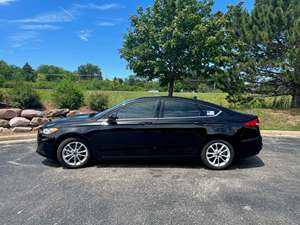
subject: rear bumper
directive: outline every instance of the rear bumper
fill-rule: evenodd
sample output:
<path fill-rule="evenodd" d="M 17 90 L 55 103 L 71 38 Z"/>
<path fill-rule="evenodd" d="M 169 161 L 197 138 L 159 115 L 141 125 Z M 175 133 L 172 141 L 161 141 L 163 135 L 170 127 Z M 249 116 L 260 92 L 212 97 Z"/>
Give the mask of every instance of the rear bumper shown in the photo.
<path fill-rule="evenodd" d="M 241 140 L 236 149 L 239 151 L 236 151 L 236 157 L 239 158 L 243 158 L 253 156 L 259 154 L 261 150 L 263 145 L 261 136 L 257 137 L 249 139 Z"/>

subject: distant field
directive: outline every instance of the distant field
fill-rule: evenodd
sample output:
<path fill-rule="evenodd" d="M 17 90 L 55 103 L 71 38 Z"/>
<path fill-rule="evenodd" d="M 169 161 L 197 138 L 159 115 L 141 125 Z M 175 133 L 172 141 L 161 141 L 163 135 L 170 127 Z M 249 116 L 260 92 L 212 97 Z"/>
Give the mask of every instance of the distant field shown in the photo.
<path fill-rule="evenodd" d="M 278 130 L 296 130 L 300 131 L 300 110 L 283 109 L 288 107 L 290 100 L 290 96 L 284 96 L 279 98 L 274 102 L 274 98 L 264 98 L 263 103 L 258 103 L 245 106 L 238 108 L 229 104 L 226 100 L 226 93 L 175 93 L 175 96 L 180 96 L 189 98 L 193 98 L 195 96 L 199 99 L 210 102 L 227 107 L 233 108 L 238 111 L 246 113 L 254 114 L 259 116 L 261 123 L 261 129 Z M 168 94 L 166 92 L 154 93 L 145 92 L 113 91 L 101 91 L 109 96 L 109 107 L 120 102 L 125 99 L 132 98 L 147 96 L 164 96 Z M 48 107 L 54 107 L 52 102 L 51 97 L 52 90 L 46 90 L 38 90 L 38 92 L 41 97 L 42 102 Z M 85 91 L 86 96 L 92 91 Z"/>

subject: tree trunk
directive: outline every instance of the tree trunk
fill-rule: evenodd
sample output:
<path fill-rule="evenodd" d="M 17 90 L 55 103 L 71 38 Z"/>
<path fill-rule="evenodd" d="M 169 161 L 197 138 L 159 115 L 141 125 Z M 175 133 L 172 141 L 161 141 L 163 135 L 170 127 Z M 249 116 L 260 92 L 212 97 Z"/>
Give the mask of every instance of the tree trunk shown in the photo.
<path fill-rule="evenodd" d="M 295 91 L 292 97 L 292 108 L 300 108 L 300 86 L 297 86 Z"/>
<path fill-rule="evenodd" d="M 175 79 L 173 77 L 169 80 L 168 87 L 168 96 L 171 97 L 173 96 L 174 89 Z"/>

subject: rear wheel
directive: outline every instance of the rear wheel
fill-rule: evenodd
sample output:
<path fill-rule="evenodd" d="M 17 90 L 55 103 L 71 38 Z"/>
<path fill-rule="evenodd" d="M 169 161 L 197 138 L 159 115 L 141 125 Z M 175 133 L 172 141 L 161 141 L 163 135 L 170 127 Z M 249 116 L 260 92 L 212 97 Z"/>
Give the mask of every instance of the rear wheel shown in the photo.
<path fill-rule="evenodd" d="M 78 138 L 69 138 L 61 142 L 58 148 L 57 155 L 58 160 L 62 166 L 66 167 L 67 168 L 80 168 L 86 166 L 90 160 L 91 155 L 89 150 L 87 146 L 84 141 Z"/>
<path fill-rule="evenodd" d="M 214 140 L 209 142 L 204 146 L 204 147 L 201 153 L 201 159 L 204 164 L 211 169 L 220 170 L 227 168 L 232 162 L 234 157 L 234 150 L 231 144 L 226 141 L 222 140 Z"/>

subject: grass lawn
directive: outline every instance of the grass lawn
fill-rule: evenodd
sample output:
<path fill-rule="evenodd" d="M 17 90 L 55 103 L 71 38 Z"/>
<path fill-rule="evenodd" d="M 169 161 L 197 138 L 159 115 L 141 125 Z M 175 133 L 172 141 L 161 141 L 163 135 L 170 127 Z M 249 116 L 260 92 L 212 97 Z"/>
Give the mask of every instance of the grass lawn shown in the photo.
<path fill-rule="evenodd" d="M 300 110 L 278 110 L 267 108 L 254 108 L 248 109 L 235 109 L 238 111 L 258 115 L 261 123 L 261 129 L 270 130 L 289 130 L 300 131 Z M 156 96 L 167 95 L 167 93 L 162 92 L 158 93 L 140 92 L 118 91 L 102 91 L 109 96 L 109 106 L 115 105 L 125 99 L 130 98 L 135 98 L 145 96 Z M 226 94 L 222 93 L 175 93 L 175 96 L 180 96 L 184 97 L 191 98 L 195 96 L 199 99 L 217 104 L 226 107 L 230 107 L 229 103 L 225 100 Z M 39 90 L 42 102 L 51 103 L 51 90 Z M 266 106 L 271 105 L 272 99 L 270 98 L 266 98 Z M 85 95 L 89 95 L 89 91 L 85 91 Z"/>

